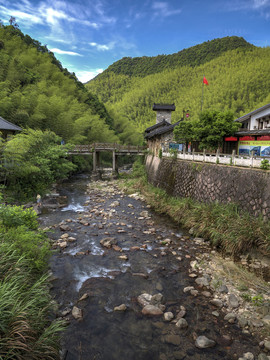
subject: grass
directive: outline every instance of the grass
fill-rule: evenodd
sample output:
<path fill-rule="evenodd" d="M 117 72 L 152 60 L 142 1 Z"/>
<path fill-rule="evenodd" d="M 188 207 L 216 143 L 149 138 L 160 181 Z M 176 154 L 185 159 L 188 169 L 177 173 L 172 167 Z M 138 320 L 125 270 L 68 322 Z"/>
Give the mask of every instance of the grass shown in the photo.
<path fill-rule="evenodd" d="M 181 226 L 188 229 L 192 228 L 195 236 L 203 237 L 225 254 L 231 256 L 235 259 L 238 259 L 240 255 L 248 253 L 250 250 L 255 249 L 264 255 L 270 256 L 270 221 L 265 221 L 261 218 L 255 218 L 247 213 L 241 212 L 235 204 L 208 203 L 200 203 L 188 198 L 177 198 L 169 196 L 164 190 L 155 187 L 147 182 L 145 174 L 141 177 L 142 171 L 135 170 L 141 175 L 136 178 L 134 177 L 125 181 L 125 189 L 129 192 L 140 191 L 145 197 L 148 204 L 158 213 L 164 213 L 168 215 Z"/>
<path fill-rule="evenodd" d="M 29 213 L 22 209 L 7 207 L 8 217 L 6 217 L 5 206 L 2 204 L 0 216 L 0 336 L 0 360 L 21 359 L 36 360 L 34 359 L 54 360 L 59 359 L 59 333 L 64 329 L 64 323 L 60 321 L 50 321 L 49 317 L 52 307 L 52 301 L 49 292 L 47 269 L 47 263 L 49 252 L 48 241 L 43 234 L 37 231 L 33 213 L 29 222 Z M 13 216 L 19 216 L 22 221 L 12 221 Z"/>

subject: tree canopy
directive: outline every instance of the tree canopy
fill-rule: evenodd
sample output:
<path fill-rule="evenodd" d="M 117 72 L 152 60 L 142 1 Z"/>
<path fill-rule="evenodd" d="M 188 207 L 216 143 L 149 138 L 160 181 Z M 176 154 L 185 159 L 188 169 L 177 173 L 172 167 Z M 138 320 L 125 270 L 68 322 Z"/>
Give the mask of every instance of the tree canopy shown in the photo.
<path fill-rule="evenodd" d="M 178 126 L 175 127 L 174 131 L 174 135 L 177 142 L 183 142 L 198 141 L 201 149 L 217 150 L 222 144 L 224 136 L 229 136 L 234 134 L 239 128 L 240 124 L 234 121 L 233 113 L 231 111 L 227 111 L 223 112 L 215 110 L 206 110 L 199 115 L 199 120 L 192 120 L 194 121 L 187 120 L 180 122 Z"/>

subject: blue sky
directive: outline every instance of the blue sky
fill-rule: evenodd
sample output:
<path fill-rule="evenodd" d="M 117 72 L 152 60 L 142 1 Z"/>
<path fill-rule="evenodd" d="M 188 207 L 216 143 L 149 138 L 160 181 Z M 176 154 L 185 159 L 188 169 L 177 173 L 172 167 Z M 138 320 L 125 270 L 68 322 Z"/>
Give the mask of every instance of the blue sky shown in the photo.
<path fill-rule="evenodd" d="M 71 72 L 75 72 L 80 81 L 85 82 L 104 70 L 111 64 L 125 56 L 154 56 L 160 54 L 170 54 L 212 39 L 227 36 L 241 36 L 251 43 L 257 46 L 270 46 L 270 0 L 169 0 L 165 1 L 153 0 L 8 0 L 0 0 L 0 18 L 4 24 L 8 24 L 9 16 L 14 16 L 21 30 L 48 47 L 62 64 Z"/>

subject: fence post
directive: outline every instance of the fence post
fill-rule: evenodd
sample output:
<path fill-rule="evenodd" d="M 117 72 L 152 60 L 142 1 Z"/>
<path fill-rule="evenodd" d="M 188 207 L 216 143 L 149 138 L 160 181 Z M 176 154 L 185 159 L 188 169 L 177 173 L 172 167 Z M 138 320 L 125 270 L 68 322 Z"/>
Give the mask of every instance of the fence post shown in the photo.
<path fill-rule="evenodd" d="M 206 149 L 203 149 L 203 162 L 205 162 L 206 158 Z"/>
<path fill-rule="evenodd" d="M 217 149 L 216 154 L 216 163 L 219 164 L 219 149 Z"/>
<path fill-rule="evenodd" d="M 192 156 L 194 162 L 195 153 L 194 155 L 195 152 L 193 147 L 192 152 Z"/>
<path fill-rule="evenodd" d="M 235 151 L 234 149 L 232 152 L 232 165 L 235 165 L 236 164 Z"/>
<path fill-rule="evenodd" d="M 250 162 L 250 167 L 253 167 L 253 161 L 254 155 L 254 151 L 251 151 Z"/>

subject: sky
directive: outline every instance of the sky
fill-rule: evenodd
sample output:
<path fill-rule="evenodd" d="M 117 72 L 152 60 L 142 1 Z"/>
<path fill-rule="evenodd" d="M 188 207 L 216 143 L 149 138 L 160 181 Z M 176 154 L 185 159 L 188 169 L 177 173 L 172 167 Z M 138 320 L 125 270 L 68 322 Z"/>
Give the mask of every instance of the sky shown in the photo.
<path fill-rule="evenodd" d="M 15 17 L 21 31 L 47 46 L 55 55 L 65 68 L 74 73 L 81 82 L 85 83 L 107 68 L 111 64 L 124 57 L 156 56 L 162 54 L 171 54 L 212 39 L 228 36 L 242 36 L 249 42 L 260 47 L 270 46 L 270 0 L 169 0 L 165 1 L 151 0 L 0 0 L 0 18 L 5 25 L 9 24 L 9 20 L 11 16 Z"/>

